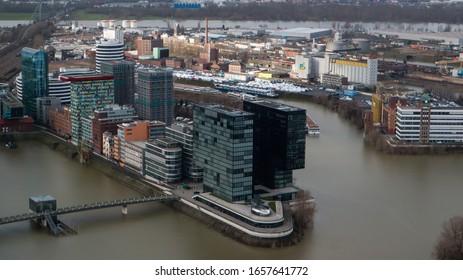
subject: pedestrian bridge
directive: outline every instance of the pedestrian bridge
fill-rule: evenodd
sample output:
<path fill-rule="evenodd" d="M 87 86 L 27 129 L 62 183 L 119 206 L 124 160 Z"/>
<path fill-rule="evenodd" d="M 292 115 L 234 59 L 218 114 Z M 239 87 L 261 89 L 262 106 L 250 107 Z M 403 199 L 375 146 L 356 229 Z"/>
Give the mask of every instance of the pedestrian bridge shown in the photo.
<path fill-rule="evenodd" d="M 128 205 L 145 203 L 150 202 L 161 201 L 178 200 L 180 197 L 173 195 L 160 195 L 158 196 L 153 196 L 133 198 L 92 203 L 66 207 L 53 210 L 35 213 L 29 213 L 6 217 L 0 218 L 0 225 L 24 221 L 28 220 L 43 219 L 50 221 L 50 217 L 66 214 L 87 211 L 99 209 L 123 206 L 123 213 L 127 215 L 127 207 Z"/>

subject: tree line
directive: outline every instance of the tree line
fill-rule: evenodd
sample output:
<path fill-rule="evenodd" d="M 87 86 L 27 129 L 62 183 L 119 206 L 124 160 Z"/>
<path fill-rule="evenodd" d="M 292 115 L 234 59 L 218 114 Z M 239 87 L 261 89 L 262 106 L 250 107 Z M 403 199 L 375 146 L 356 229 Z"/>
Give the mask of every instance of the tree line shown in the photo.
<path fill-rule="evenodd" d="M 381 4 L 363 5 L 358 6 L 352 5 L 343 5 L 327 3 L 322 5 L 304 4 L 274 3 L 251 3 L 247 4 L 233 4 L 222 6 L 218 6 L 214 4 L 210 4 L 201 9 L 174 9 L 169 5 L 161 5 L 154 7 L 137 7 L 129 8 L 91 6 L 85 10 L 89 13 L 93 13 L 110 14 L 119 18 L 130 17 L 142 18 L 145 17 L 154 17 L 182 19 L 202 19 L 206 17 L 211 19 L 230 20 L 297 21 L 338 21 L 353 22 L 357 21 L 366 22 L 402 22 L 406 23 L 427 22 L 434 22 L 455 24 L 463 22 L 463 6 L 459 5 L 441 5 L 429 7 L 423 6 L 405 6 Z"/>
<path fill-rule="evenodd" d="M 202 19 L 206 17 L 211 19 L 230 20 L 295 21 L 334 21 L 353 22 L 357 21 L 364 22 L 402 22 L 406 23 L 429 22 L 456 24 L 463 22 L 463 5 L 458 4 L 427 6 L 403 6 L 380 3 L 376 4 L 354 5 L 344 5 L 333 3 L 316 4 L 308 3 L 261 3 L 231 4 L 220 6 L 211 3 L 200 9 L 173 9 L 171 3 L 161 3 L 156 6 L 148 7 L 135 7 L 131 8 L 121 7 L 102 7 L 97 0 L 75 3 L 77 9 L 83 9 L 88 13 L 105 14 L 120 18 L 132 17 L 133 18 L 154 17 L 182 19 Z M 0 11 L 5 12 L 21 12 L 32 13 L 37 5 L 29 3 L 18 4 L 7 2 L 0 2 Z M 57 5 L 51 5 L 55 9 L 61 9 Z"/>

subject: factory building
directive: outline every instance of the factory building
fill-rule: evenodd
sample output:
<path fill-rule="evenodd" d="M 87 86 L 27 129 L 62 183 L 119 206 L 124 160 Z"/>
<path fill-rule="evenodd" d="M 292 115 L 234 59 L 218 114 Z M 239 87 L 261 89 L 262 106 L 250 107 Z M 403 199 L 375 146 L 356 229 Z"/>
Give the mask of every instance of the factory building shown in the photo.
<path fill-rule="evenodd" d="M 415 31 L 411 32 L 395 30 L 371 30 L 370 34 L 376 35 L 380 35 L 386 37 L 396 37 L 399 39 L 413 41 L 434 41 L 439 42 L 450 45 L 455 44 L 459 44 L 459 45 L 463 44 L 463 32 L 421 32 Z"/>
<path fill-rule="evenodd" d="M 356 83 L 371 86 L 376 85 L 377 79 L 378 59 L 374 56 L 370 56 L 365 59 L 360 59 L 339 55 L 335 53 L 325 53 L 324 55 L 304 54 L 296 56 L 295 64 L 293 66 L 293 73 L 295 73 L 298 78 L 305 79 L 319 78 L 323 83 L 323 75 L 330 75 L 326 78 L 332 78 L 339 75 L 339 83 L 345 83 L 343 77 L 347 78 L 347 81 L 351 83 Z"/>
<path fill-rule="evenodd" d="M 329 29 L 318 29 L 314 28 L 296 27 L 298 28 L 293 28 L 280 30 L 276 30 L 271 33 L 271 35 L 279 37 L 282 37 L 288 40 L 309 40 L 316 39 L 327 36 L 331 36 L 331 30 Z"/>

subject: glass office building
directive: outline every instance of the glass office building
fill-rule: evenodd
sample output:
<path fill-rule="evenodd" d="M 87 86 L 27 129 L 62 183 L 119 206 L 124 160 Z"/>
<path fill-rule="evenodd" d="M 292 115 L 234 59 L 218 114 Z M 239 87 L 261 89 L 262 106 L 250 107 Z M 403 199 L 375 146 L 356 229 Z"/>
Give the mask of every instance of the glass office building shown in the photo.
<path fill-rule="evenodd" d="M 134 106 L 135 82 L 135 62 L 122 60 L 123 61 L 105 61 L 101 62 L 101 74 L 108 74 L 114 76 L 114 103 L 121 106 L 126 105 L 130 105 Z"/>
<path fill-rule="evenodd" d="M 251 199 L 253 190 L 253 114 L 217 105 L 195 105 L 193 113 L 193 160 L 196 165 L 203 168 L 204 175 L 203 180 L 203 188 L 204 192 L 210 192 L 214 195 L 228 201 L 242 201 Z"/>
<path fill-rule="evenodd" d="M 254 185 L 261 185 L 273 189 L 279 189 L 293 186 L 293 179 L 292 170 L 304 168 L 305 164 L 306 110 L 279 103 L 266 100 L 255 100 L 253 101 L 245 100 L 243 104 L 243 110 L 254 114 Z"/>
<path fill-rule="evenodd" d="M 22 72 L 22 100 L 26 114 L 31 116 L 35 121 L 37 118 L 36 98 L 48 96 L 48 54 L 42 49 L 34 49 L 26 47 L 21 50 Z"/>

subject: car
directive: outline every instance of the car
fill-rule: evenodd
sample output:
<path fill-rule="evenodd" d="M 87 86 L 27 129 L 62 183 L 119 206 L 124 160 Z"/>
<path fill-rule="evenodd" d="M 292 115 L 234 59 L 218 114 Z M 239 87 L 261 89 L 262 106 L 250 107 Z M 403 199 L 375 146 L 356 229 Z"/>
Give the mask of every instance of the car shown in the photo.
<path fill-rule="evenodd" d="M 181 184 L 180 187 L 183 189 L 187 189 L 187 190 L 191 189 L 191 187 L 184 183 L 185 184 Z"/>

